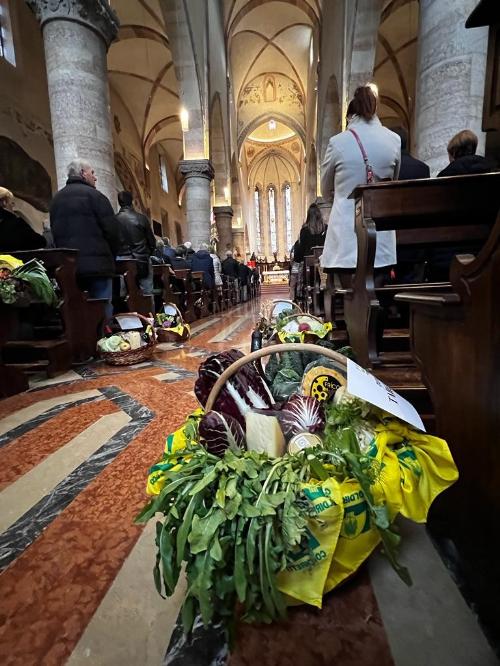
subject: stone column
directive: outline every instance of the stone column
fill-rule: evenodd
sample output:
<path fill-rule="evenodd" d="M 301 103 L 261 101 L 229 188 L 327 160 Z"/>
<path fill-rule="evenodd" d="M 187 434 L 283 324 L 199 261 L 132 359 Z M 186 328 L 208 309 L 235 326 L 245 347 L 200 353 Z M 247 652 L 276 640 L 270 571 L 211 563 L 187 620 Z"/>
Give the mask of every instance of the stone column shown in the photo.
<path fill-rule="evenodd" d="M 478 135 L 479 140 L 478 153 L 484 154 L 485 137 L 481 130 L 487 46 L 487 28 L 465 29 L 465 22 L 478 0 L 420 0 L 419 53 L 418 52 L 415 128 L 415 146 L 418 157 L 429 165 L 432 177 L 448 164 L 447 143 L 458 132 L 464 129 L 470 129 Z"/>
<path fill-rule="evenodd" d="M 232 250 L 233 246 L 232 231 L 232 226 L 233 210 L 231 206 L 217 206 L 213 208 L 219 240 L 218 248 L 219 254 L 222 258 L 227 250 Z"/>
<path fill-rule="evenodd" d="M 180 160 L 179 165 L 179 170 L 184 179 L 185 187 L 184 202 L 188 233 L 188 239 L 193 245 L 193 249 L 197 250 L 202 242 L 210 243 L 210 211 L 211 205 L 210 184 L 214 176 L 214 170 L 209 160 L 205 159 L 197 160 Z"/>
<path fill-rule="evenodd" d="M 234 248 L 238 248 L 240 253 L 243 258 L 245 258 L 244 235 L 244 231 L 241 227 L 241 229 L 233 229 L 232 234 L 233 244 Z"/>
<path fill-rule="evenodd" d="M 67 177 L 67 165 L 77 157 L 88 160 L 96 172 L 98 189 L 106 195 L 114 206 L 116 199 L 115 174 L 106 57 L 107 50 L 118 31 L 118 19 L 106 0 L 67 0 L 63 2 L 49 2 L 45 0 L 28 0 L 28 4 L 35 13 L 42 27 L 44 43 L 58 188 L 64 187 Z"/>

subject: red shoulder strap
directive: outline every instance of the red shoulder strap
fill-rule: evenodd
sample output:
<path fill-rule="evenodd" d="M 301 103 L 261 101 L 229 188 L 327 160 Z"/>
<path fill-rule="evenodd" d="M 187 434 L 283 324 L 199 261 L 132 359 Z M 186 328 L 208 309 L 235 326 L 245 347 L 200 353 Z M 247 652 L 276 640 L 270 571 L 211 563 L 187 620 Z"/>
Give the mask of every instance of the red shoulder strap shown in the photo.
<path fill-rule="evenodd" d="M 366 174 L 367 182 L 368 184 L 372 183 L 374 179 L 372 166 L 370 166 L 366 152 L 360 138 L 356 131 L 350 128 L 348 130 L 354 137 L 358 145 L 365 163 Z"/>

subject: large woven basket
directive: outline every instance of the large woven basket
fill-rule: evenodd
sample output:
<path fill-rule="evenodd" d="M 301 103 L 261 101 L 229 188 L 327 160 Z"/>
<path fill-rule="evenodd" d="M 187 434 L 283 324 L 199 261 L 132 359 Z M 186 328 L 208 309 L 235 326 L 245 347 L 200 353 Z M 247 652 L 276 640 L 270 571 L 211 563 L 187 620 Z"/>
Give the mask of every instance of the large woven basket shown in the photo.
<path fill-rule="evenodd" d="M 137 364 L 145 361 L 152 357 L 156 347 L 157 341 L 157 336 L 154 326 L 152 326 L 152 340 L 146 345 L 134 350 L 130 350 L 119 352 L 100 352 L 100 356 L 107 364 L 117 366 L 125 366 Z M 128 314 L 136 316 L 145 324 L 150 325 L 150 321 L 145 317 L 138 313 L 126 313 Z"/>

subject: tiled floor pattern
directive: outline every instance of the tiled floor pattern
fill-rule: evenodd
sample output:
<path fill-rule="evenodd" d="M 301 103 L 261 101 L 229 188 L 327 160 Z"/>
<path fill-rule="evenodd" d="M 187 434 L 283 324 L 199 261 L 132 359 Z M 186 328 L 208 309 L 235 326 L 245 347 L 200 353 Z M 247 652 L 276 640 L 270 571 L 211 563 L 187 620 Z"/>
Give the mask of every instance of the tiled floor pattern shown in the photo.
<path fill-rule="evenodd" d="M 158 666 L 163 663 L 208 666 L 206 646 L 196 658 L 164 657 L 178 613 L 183 588 L 166 602 L 156 594 L 151 576 L 154 559 L 153 523 L 144 529 L 133 524 L 134 517 L 145 501 L 144 488 L 148 468 L 161 454 L 164 439 L 197 404 L 192 386 L 199 363 L 212 351 L 235 347 L 248 351 L 251 327 L 258 315 L 258 302 L 251 302 L 214 318 L 194 323 L 192 341 L 185 345 L 161 344 L 152 361 L 125 369 L 97 363 L 71 371 L 53 380 L 35 379 L 29 392 L 0 402 L 0 645 L 0 664 L 8 666 L 84 666 Z M 336 596 L 330 596 L 324 612 L 314 617 L 300 609 L 294 611 L 289 624 L 260 633 L 252 629 L 246 632 L 230 662 L 233 666 L 258 663 L 280 666 L 334 663 L 338 666 L 438 666 L 481 666 L 496 663 L 472 617 L 444 568 L 433 562 L 431 572 L 416 558 L 422 574 L 412 595 L 398 589 L 393 606 L 390 591 L 398 582 L 375 560 L 369 579 L 367 572 Z M 469 647 L 457 649 L 455 661 L 433 659 L 432 643 L 450 643 L 457 630 Z M 416 646 L 406 658 L 404 646 L 412 619 L 414 638 L 428 641 L 425 661 L 418 661 Z M 421 550 L 430 546 L 423 530 L 414 536 Z M 427 590 L 426 577 L 432 573 L 433 595 Z"/>

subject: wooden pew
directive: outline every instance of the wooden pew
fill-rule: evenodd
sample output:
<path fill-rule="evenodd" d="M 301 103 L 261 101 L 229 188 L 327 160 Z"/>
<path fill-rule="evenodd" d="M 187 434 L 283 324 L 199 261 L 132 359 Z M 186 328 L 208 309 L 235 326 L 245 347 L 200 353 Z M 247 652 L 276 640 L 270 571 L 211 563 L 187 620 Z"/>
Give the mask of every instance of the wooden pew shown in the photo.
<path fill-rule="evenodd" d="M 143 293 L 138 284 L 137 271 L 137 261 L 133 259 L 116 260 L 116 269 L 118 274 L 123 276 L 127 292 L 125 299 L 126 310 L 132 312 L 137 312 L 146 317 L 154 313 L 154 297 Z"/>
<path fill-rule="evenodd" d="M 42 261 L 47 270 L 48 274 L 56 280 L 61 294 L 61 301 L 59 309 L 62 324 L 60 331 L 55 330 L 54 335 L 68 341 L 70 351 L 70 358 L 73 363 L 81 363 L 95 355 L 97 340 L 100 334 L 100 329 L 104 318 L 105 300 L 89 298 L 87 293 L 79 290 L 76 279 L 76 265 L 78 250 L 57 248 L 14 252 L 15 256 L 25 261 L 31 258 L 36 258 Z M 64 359 L 59 359 L 56 364 L 66 365 Z M 56 353 L 55 347 L 53 353 Z"/>
<path fill-rule="evenodd" d="M 466 255 L 456 257 L 452 263 L 450 274 L 451 290 L 446 294 L 402 292 L 396 296 L 397 301 L 410 305 L 411 350 L 431 395 L 435 411 L 437 434 L 447 440 L 460 473 L 459 481 L 437 501 L 433 512 L 444 535 L 466 545 L 469 551 L 470 540 L 482 551 L 481 564 L 495 572 L 498 586 L 498 558 L 494 543 L 495 526 L 500 508 L 500 213 L 488 240 L 476 258 Z"/>
<path fill-rule="evenodd" d="M 384 362 L 391 355 L 383 355 L 379 345 L 381 318 L 381 300 L 387 305 L 399 291 L 419 292 L 423 290 L 439 292 L 450 291 L 449 283 L 394 285 L 375 288 L 374 279 L 374 262 L 376 247 L 376 231 L 396 230 L 399 244 L 418 247 L 427 246 L 435 247 L 437 243 L 484 242 L 488 237 L 500 206 L 500 173 L 408 181 L 394 181 L 360 186 L 351 195 L 355 200 L 355 225 L 358 247 L 358 261 L 352 289 L 343 289 L 345 314 L 350 343 L 360 363 L 366 367 L 374 367 Z M 403 363 L 409 359 L 403 355 Z"/>
<path fill-rule="evenodd" d="M 176 278 L 182 286 L 182 292 L 184 295 L 184 308 L 180 308 L 186 322 L 191 323 L 197 319 L 194 307 L 194 298 L 192 286 L 191 273 L 190 269 L 181 269 L 177 270 L 173 270 Z"/>

